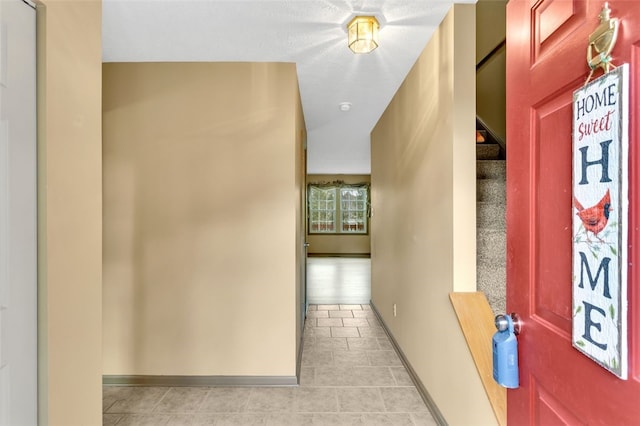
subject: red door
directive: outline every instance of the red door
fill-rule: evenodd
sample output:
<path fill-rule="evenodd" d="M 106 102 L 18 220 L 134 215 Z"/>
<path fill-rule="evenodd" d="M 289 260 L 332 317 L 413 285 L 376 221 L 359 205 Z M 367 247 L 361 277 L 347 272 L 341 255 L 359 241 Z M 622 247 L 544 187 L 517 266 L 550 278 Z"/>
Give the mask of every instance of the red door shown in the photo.
<path fill-rule="evenodd" d="M 507 120 L 508 124 L 507 193 L 507 311 L 519 313 L 524 326 L 519 337 L 520 371 L 520 388 L 508 391 L 508 421 L 510 425 L 602 424 L 611 425 L 640 425 L 640 122 L 640 0 L 610 0 L 611 16 L 622 20 L 617 44 L 613 52 L 613 61 L 616 65 L 626 62 L 630 64 L 630 183 L 628 296 L 629 306 L 629 377 L 627 381 L 619 379 L 573 348 L 571 343 L 572 323 L 572 196 L 572 92 L 583 85 L 589 72 L 586 61 L 589 34 L 596 29 L 605 0 L 510 0 L 507 7 Z"/>

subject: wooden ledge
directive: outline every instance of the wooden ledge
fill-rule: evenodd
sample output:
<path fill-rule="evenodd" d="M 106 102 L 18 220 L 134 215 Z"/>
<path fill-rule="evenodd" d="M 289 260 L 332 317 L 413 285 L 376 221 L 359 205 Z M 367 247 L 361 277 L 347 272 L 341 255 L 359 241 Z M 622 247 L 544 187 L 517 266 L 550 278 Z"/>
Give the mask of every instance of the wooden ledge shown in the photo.
<path fill-rule="evenodd" d="M 499 425 L 507 425 L 506 406 L 506 389 L 498 385 L 493 379 L 492 338 L 495 332 L 494 317 L 492 310 L 484 294 L 480 292 L 454 292 L 449 295 L 464 335 L 482 382 Z"/>

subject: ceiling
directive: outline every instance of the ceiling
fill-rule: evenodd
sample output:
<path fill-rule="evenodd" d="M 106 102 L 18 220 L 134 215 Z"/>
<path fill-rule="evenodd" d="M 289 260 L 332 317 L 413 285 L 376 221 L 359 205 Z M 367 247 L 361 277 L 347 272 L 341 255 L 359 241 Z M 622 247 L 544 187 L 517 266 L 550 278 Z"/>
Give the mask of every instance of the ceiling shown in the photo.
<path fill-rule="evenodd" d="M 175 62 L 213 61 L 296 62 L 302 102 L 308 134 L 308 174 L 370 174 L 370 133 L 410 69 L 453 2 L 448 0 L 174 0 L 103 0 L 103 62 Z M 368 54 L 354 55 L 347 46 L 346 23 L 356 14 L 375 15 L 380 22 L 379 48 Z M 344 112 L 338 107 L 343 101 L 353 104 L 349 111 Z"/>

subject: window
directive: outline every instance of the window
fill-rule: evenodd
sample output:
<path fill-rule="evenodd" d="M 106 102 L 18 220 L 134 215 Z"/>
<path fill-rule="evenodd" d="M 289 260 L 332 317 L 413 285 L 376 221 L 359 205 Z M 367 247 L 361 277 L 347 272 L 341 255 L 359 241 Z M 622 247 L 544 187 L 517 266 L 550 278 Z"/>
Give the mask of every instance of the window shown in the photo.
<path fill-rule="evenodd" d="M 322 184 L 324 185 L 310 184 L 308 188 L 308 223 L 309 233 L 367 234 L 368 230 L 368 185 Z"/>

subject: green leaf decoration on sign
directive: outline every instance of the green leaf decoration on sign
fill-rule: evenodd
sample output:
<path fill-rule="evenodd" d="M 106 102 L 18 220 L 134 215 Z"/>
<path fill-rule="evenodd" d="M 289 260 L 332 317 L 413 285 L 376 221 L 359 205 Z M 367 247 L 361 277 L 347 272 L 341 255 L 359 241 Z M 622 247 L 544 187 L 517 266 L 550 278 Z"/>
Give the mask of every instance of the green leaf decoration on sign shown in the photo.
<path fill-rule="evenodd" d="M 618 362 L 616 358 L 613 358 L 612 360 L 612 364 L 613 368 L 617 369 L 618 367 Z"/>
<path fill-rule="evenodd" d="M 579 313 L 580 313 L 582 309 L 582 305 L 579 305 L 575 310 L 574 316 L 575 316 Z"/>
<path fill-rule="evenodd" d="M 585 347 L 586 346 L 584 342 L 580 340 L 579 340 L 575 342 L 578 346 L 583 347 Z"/>
<path fill-rule="evenodd" d="M 612 319 L 615 319 L 615 309 L 613 305 L 611 304 L 609 308 L 609 312 L 611 316 Z"/>
<path fill-rule="evenodd" d="M 611 244 L 609 247 L 613 255 L 617 256 L 617 251 Z"/>

